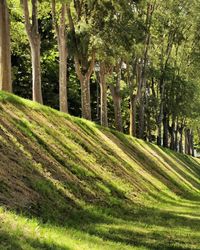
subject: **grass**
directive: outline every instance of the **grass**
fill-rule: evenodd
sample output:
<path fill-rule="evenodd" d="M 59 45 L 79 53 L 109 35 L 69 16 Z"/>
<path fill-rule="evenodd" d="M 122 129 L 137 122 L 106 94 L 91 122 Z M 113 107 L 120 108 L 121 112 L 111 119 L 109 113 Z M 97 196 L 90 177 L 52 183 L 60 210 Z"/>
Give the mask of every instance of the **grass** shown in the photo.
<path fill-rule="evenodd" d="M 171 151 L 100 126 L 86 120 L 70 116 L 49 108 L 4 92 L 0 92 L 0 250 L 13 249 L 58 249 L 62 250 L 89 249 L 117 249 L 121 250 L 132 249 L 200 249 L 200 163 L 197 159 Z"/>

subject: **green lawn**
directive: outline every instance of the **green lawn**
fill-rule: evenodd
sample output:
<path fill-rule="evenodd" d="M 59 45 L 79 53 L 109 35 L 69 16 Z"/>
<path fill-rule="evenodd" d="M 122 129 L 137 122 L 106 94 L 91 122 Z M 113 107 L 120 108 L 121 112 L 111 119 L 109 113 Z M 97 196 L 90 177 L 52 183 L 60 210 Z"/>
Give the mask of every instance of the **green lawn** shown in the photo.
<path fill-rule="evenodd" d="M 198 159 L 179 154 L 105 128 L 79 118 L 75 118 L 52 109 L 0 91 L 0 236 L 0 250 L 13 249 L 59 249 L 63 250 L 86 249 L 121 249 L 200 249 L 200 163 Z"/>

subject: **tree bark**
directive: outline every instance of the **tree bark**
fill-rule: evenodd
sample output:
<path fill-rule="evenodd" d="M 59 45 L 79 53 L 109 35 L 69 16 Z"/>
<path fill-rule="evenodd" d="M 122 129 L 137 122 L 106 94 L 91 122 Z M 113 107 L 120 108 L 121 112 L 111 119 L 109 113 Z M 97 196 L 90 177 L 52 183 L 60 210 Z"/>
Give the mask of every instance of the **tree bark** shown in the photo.
<path fill-rule="evenodd" d="M 160 84 L 159 88 L 160 86 L 160 106 L 159 104 L 160 108 L 159 113 L 157 119 L 157 145 L 161 146 L 162 142 L 162 128 L 163 114 L 163 110 L 164 102 L 163 98 L 164 94 L 164 77 L 163 75 L 160 79 L 159 84 Z"/>
<path fill-rule="evenodd" d="M 193 131 L 191 131 L 191 136 L 190 134 L 191 138 L 191 142 L 190 140 L 191 146 L 190 144 L 191 149 L 191 153 L 193 157 L 195 156 L 194 153 L 194 138 Z"/>
<path fill-rule="evenodd" d="M 10 41 L 10 26 L 9 15 L 6 0 L 1 0 L 0 3 L 0 90 L 9 91 L 7 92 L 12 92 L 11 69 L 11 60 Z"/>
<path fill-rule="evenodd" d="M 175 149 L 175 118 L 172 118 L 172 124 L 170 128 L 171 141 L 170 142 L 170 149 L 173 150 Z"/>
<path fill-rule="evenodd" d="M 100 63 L 100 101 L 101 113 L 100 111 L 101 119 L 101 125 L 102 125 L 107 127 L 108 125 L 107 107 L 107 89 L 106 78 L 106 74 L 105 63 L 101 62 L 103 63 Z"/>
<path fill-rule="evenodd" d="M 138 136 L 140 139 L 144 139 L 144 130 L 145 126 L 144 122 L 145 124 L 145 119 L 144 115 L 145 113 L 144 100 L 144 96 L 141 96 L 140 100 L 139 111 L 139 131 Z"/>
<path fill-rule="evenodd" d="M 80 81 L 81 87 L 81 99 L 82 113 L 82 117 L 88 120 L 91 120 L 91 107 L 90 88 L 90 78 L 92 73 L 94 69 L 95 60 L 95 56 L 93 53 L 92 59 L 90 63 L 90 65 L 86 73 L 84 74 L 82 73 L 80 64 L 78 59 L 76 55 L 74 58 L 75 62 L 75 66 L 76 72 Z"/>
<path fill-rule="evenodd" d="M 40 56 L 40 38 L 38 37 L 34 37 L 31 41 L 31 50 L 32 68 L 32 77 L 33 83 L 32 81 L 33 90 L 32 94 L 33 100 L 42 104 L 43 103 L 42 99 L 41 82 L 41 73 Z"/>
<path fill-rule="evenodd" d="M 178 124 L 178 120 L 177 118 L 176 128 L 174 132 L 175 139 L 174 144 L 174 149 L 177 153 L 178 149 L 178 131 L 179 125 Z"/>
<path fill-rule="evenodd" d="M 142 79 L 142 69 L 143 69 L 141 64 L 137 59 L 136 62 L 135 68 L 136 72 L 136 80 L 137 90 L 136 94 L 133 94 L 134 88 L 132 80 L 129 85 L 130 91 L 130 125 L 129 132 L 130 130 L 130 135 L 133 136 L 137 137 L 137 127 L 136 123 L 137 105 L 138 100 L 140 100 L 142 95 L 143 82 Z"/>
<path fill-rule="evenodd" d="M 90 78 L 89 78 L 85 76 L 84 77 L 80 79 L 81 85 L 81 96 L 82 112 L 82 117 L 88 120 L 91 120 L 91 108 L 90 101 L 91 103 L 90 92 Z"/>
<path fill-rule="evenodd" d="M 183 129 L 180 129 L 179 132 L 180 136 L 179 143 L 179 152 L 182 153 L 183 153 Z"/>
<path fill-rule="evenodd" d="M 122 120 L 121 107 L 121 95 L 120 90 L 121 72 L 121 63 L 119 63 L 119 65 L 117 67 L 117 76 L 116 85 L 110 84 L 109 86 L 113 100 L 114 105 L 115 123 L 115 127 L 118 131 L 123 132 Z"/>
<path fill-rule="evenodd" d="M 66 41 L 66 4 L 62 3 L 60 20 L 58 24 L 58 22 L 56 16 L 56 5 L 55 0 L 52 0 L 52 14 L 54 26 L 56 33 L 58 43 L 59 55 L 59 101 L 60 111 L 67 113 L 68 113 L 67 89 L 67 59 L 68 55 Z"/>
<path fill-rule="evenodd" d="M 131 136 L 135 136 L 136 138 L 136 96 L 132 94 L 130 97 L 130 130 L 129 128 L 130 134 Z"/>
<path fill-rule="evenodd" d="M 185 124 L 184 126 L 184 121 L 182 121 L 178 127 L 176 128 L 178 128 L 179 136 L 179 152 L 182 153 L 183 153 L 183 135 Z"/>
<path fill-rule="evenodd" d="M 185 129 L 185 154 L 191 155 L 190 154 L 190 131 L 187 127 L 187 129 Z"/>
<path fill-rule="evenodd" d="M 166 113 L 165 111 L 163 118 L 163 146 L 168 148 L 168 129 L 169 123 L 168 118 Z"/>
<path fill-rule="evenodd" d="M 38 4 L 37 0 L 32 0 L 32 13 L 31 18 L 32 16 L 32 22 L 30 23 L 28 0 L 22 0 L 22 3 L 25 20 L 25 26 L 27 33 L 31 49 L 32 67 L 32 87 L 33 85 L 32 92 L 33 100 L 42 104 L 43 102 L 42 98 L 41 79 L 41 74 L 40 53 L 40 45 L 41 41 L 40 40 L 40 36 L 38 28 L 38 19 L 37 12 L 38 14 L 37 5 Z"/>

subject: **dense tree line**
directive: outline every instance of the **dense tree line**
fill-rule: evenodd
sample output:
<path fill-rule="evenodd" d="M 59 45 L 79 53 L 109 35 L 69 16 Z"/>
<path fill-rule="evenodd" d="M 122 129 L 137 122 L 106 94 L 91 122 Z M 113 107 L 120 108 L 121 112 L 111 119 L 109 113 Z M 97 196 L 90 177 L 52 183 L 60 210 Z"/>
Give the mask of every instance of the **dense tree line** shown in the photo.
<path fill-rule="evenodd" d="M 200 7 L 200 0 L 166 0 L 121 0 L 117 1 L 97 0 L 56 0 L 46 1 L 30 0 L 1 0 L 0 5 L 0 88 L 17 94 L 33 100 L 56 108 L 64 112 L 98 122 L 104 126 L 108 126 L 137 137 L 180 152 L 194 154 L 194 142 L 199 143 L 200 126 L 198 126 L 200 101 L 199 83 L 200 41 L 199 33 L 200 21 L 198 14 Z M 12 70 L 12 85 L 11 82 L 11 68 Z"/>

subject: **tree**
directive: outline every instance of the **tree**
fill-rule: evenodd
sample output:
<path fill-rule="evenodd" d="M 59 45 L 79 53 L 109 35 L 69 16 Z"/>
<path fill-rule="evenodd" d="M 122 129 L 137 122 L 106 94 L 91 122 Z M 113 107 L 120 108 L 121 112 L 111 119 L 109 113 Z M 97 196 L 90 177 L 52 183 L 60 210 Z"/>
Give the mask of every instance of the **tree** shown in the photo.
<path fill-rule="evenodd" d="M 115 127 L 118 131 L 123 132 L 122 116 L 121 103 L 122 99 L 121 98 L 121 90 L 120 92 L 121 86 L 121 72 L 122 62 L 121 60 L 116 64 L 115 69 L 115 74 L 116 76 L 114 77 L 115 81 L 115 84 L 111 83 L 109 86 L 111 93 L 113 101 L 114 107 L 115 123 Z"/>
<path fill-rule="evenodd" d="M 55 28 L 58 45 L 59 53 L 59 95 L 60 111 L 68 113 L 67 91 L 67 54 L 68 54 L 67 50 L 66 39 L 67 39 L 66 34 L 66 10 L 67 8 L 66 3 L 62 2 L 61 7 L 61 11 L 60 18 L 59 22 L 56 13 L 56 5 L 55 0 L 52 0 L 52 13 L 54 28 Z"/>
<path fill-rule="evenodd" d="M 99 82 L 100 86 L 100 105 L 101 109 L 100 116 L 101 125 L 107 127 L 108 125 L 107 102 L 107 87 L 106 76 L 108 72 L 107 71 L 107 67 L 105 62 L 100 62 L 100 72 L 99 70 L 100 80 Z"/>
<path fill-rule="evenodd" d="M 29 41 L 31 50 L 32 66 L 32 96 L 34 101 L 41 103 L 43 103 L 42 95 L 41 80 L 41 73 L 40 54 L 40 37 L 38 25 L 38 1 L 36 0 L 31 0 L 32 6 L 31 22 L 30 19 L 29 8 L 28 4 L 28 0 L 21 0 L 22 5 L 24 14 L 25 22 L 25 26 Z"/>
<path fill-rule="evenodd" d="M 9 16 L 7 4 L 6 0 L 1 0 L 0 3 L 0 90 L 4 90 L 7 91 L 12 92 L 11 69 L 11 60 L 10 41 L 10 29 Z"/>
<path fill-rule="evenodd" d="M 72 38 L 74 45 L 74 54 L 75 70 L 81 85 L 81 97 L 82 117 L 89 120 L 91 120 L 92 119 L 91 115 L 91 111 L 90 84 L 90 78 L 93 72 L 95 63 L 95 52 L 91 47 L 90 54 L 88 53 L 89 51 L 89 40 L 91 40 L 87 37 L 90 36 L 89 32 L 83 32 L 83 36 L 85 36 L 86 44 L 81 44 L 81 40 L 78 41 L 74 21 L 71 12 L 70 6 L 67 6 L 67 11 L 70 29 L 71 31 Z M 75 7 L 77 15 L 77 20 L 82 22 L 87 23 L 87 20 L 81 20 L 82 12 L 81 8 L 84 8 L 81 6 L 87 6 L 87 4 L 85 5 L 81 4 L 75 4 Z M 80 47 L 82 46 L 84 47 L 81 51 Z M 79 1 L 76 2 L 79 3 Z"/>

